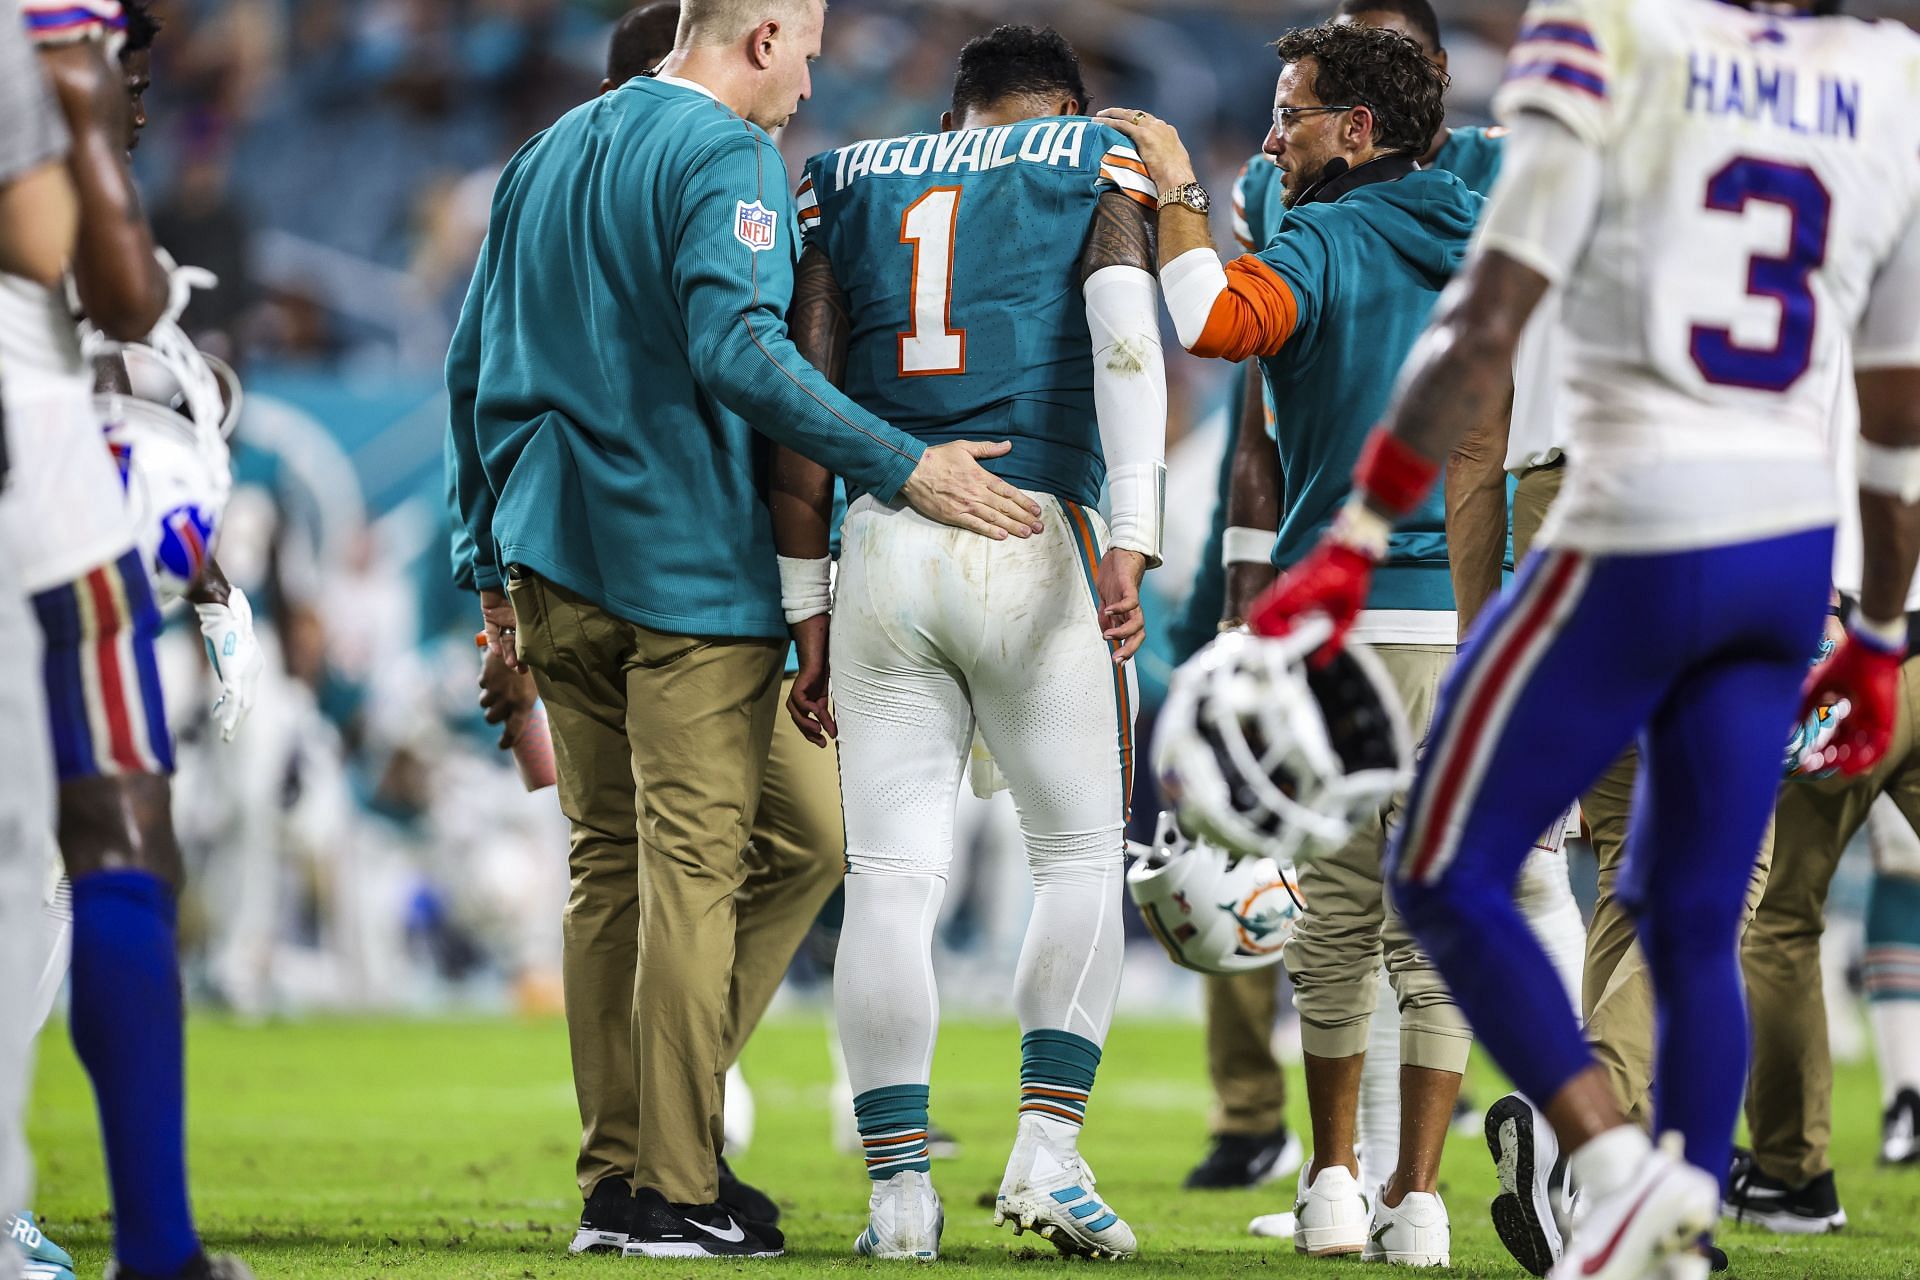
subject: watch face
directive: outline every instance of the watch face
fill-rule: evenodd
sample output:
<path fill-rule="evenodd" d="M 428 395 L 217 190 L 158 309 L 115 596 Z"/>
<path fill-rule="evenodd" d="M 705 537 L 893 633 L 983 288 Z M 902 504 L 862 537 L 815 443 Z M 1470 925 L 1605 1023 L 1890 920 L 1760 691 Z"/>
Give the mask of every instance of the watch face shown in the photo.
<path fill-rule="evenodd" d="M 1191 185 L 1183 193 L 1183 202 L 1198 213 L 1209 213 L 1211 205 L 1210 196 L 1203 188 L 1197 185 Z"/>

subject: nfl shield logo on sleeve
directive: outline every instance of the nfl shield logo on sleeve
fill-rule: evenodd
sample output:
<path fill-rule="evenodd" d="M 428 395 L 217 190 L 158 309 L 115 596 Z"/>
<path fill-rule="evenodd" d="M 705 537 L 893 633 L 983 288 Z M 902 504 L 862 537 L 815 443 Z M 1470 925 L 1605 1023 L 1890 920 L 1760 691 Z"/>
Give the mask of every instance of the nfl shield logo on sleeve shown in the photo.
<path fill-rule="evenodd" d="M 777 232 L 777 215 L 757 200 L 753 202 L 738 202 L 735 235 L 743 244 L 756 253 L 775 247 Z"/>

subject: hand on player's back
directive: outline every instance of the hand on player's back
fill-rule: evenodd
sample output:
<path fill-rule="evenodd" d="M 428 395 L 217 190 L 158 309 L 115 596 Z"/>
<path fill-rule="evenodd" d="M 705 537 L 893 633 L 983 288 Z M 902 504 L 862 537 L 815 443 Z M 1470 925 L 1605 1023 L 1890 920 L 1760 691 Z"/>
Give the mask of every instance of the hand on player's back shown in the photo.
<path fill-rule="evenodd" d="M 1145 634 L 1144 613 L 1140 598 L 1140 585 L 1146 569 L 1146 557 L 1137 552 L 1116 548 L 1105 553 L 1096 571 L 1096 589 L 1100 604 L 1099 618 L 1105 639 L 1114 646 L 1114 663 L 1119 666 L 1131 659 L 1143 643 Z"/>
<path fill-rule="evenodd" d="M 1033 536 L 1043 531 L 1039 506 L 1019 490 L 985 470 L 977 459 L 1003 456 L 1011 450 L 1010 442 L 991 443 L 960 441 L 928 448 L 900 492 L 911 508 L 936 521 L 996 539 Z"/>

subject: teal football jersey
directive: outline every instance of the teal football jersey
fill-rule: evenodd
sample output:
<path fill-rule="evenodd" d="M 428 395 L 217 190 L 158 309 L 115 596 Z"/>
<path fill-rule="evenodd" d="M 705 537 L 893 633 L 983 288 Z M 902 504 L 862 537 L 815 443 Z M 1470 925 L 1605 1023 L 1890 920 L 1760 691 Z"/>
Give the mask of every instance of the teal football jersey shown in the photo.
<path fill-rule="evenodd" d="M 1498 126 L 1489 128 L 1476 127 L 1454 129 L 1432 163 L 1433 168 L 1453 173 L 1471 190 L 1483 196 L 1491 196 L 1500 174 L 1504 157 L 1504 139 L 1508 130 Z"/>
<path fill-rule="evenodd" d="M 1049 117 L 1002 126 L 858 142 L 809 160 L 796 199 L 803 234 L 826 253 L 850 304 L 851 332 L 844 391 L 869 411 L 931 445 L 963 439 L 1012 441 L 1011 453 L 983 464 L 1010 483 L 1086 505 L 1097 505 L 1105 475 L 1094 406 L 1092 348 L 1081 291 L 1080 262 L 1100 196 L 1115 190 L 1151 208 L 1157 197 L 1137 154 L 1122 135 L 1089 119 Z"/>
<path fill-rule="evenodd" d="M 1233 191 L 1233 221 L 1235 237 L 1241 249 L 1256 254 L 1266 247 L 1284 210 L 1281 169 L 1263 152 L 1255 155 L 1244 163 L 1236 179 Z"/>

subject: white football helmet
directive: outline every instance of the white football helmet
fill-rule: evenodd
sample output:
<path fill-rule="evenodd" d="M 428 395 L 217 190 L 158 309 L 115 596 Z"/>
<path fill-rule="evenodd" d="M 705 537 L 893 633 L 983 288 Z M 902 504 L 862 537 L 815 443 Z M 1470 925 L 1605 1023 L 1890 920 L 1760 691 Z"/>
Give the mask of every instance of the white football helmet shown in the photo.
<path fill-rule="evenodd" d="M 1183 834 L 1172 811 L 1163 811 L 1152 849 L 1143 851 L 1127 872 L 1128 889 L 1151 932 L 1177 964 L 1206 974 L 1225 975 L 1277 964 L 1305 906 L 1292 871 L 1265 857 L 1233 857 L 1218 846 Z"/>
<path fill-rule="evenodd" d="M 94 398 L 108 441 L 125 480 L 138 546 L 163 605 L 182 595 L 198 577 L 213 547 L 232 485 L 230 452 L 225 440 L 238 416 L 240 397 L 231 370 L 202 356 L 171 321 L 163 321 L 144 343 L 121 346 L 132 392 L 103 392 Z"/>
<path fill-rule="evenodd" d="M 1378 658 L 1363 644 L 1348 642 L 1318 669 L 1307 660 L 1331 635 L 1331 623 L 1314 615 L 1283 637 L 1263 638 L 1240 632 L 1221 636 L 1175 672 L 1158 724 L 1154 761 L 1164 793 L 1180 812 L 1182 826 L 1239 854 L 1269 857 L 1282 864 L 1322 857 L 1347 841 L 1357 821 L 1381 808 L 1410 781 L 1412 746 L 1404 711 Z"/>

